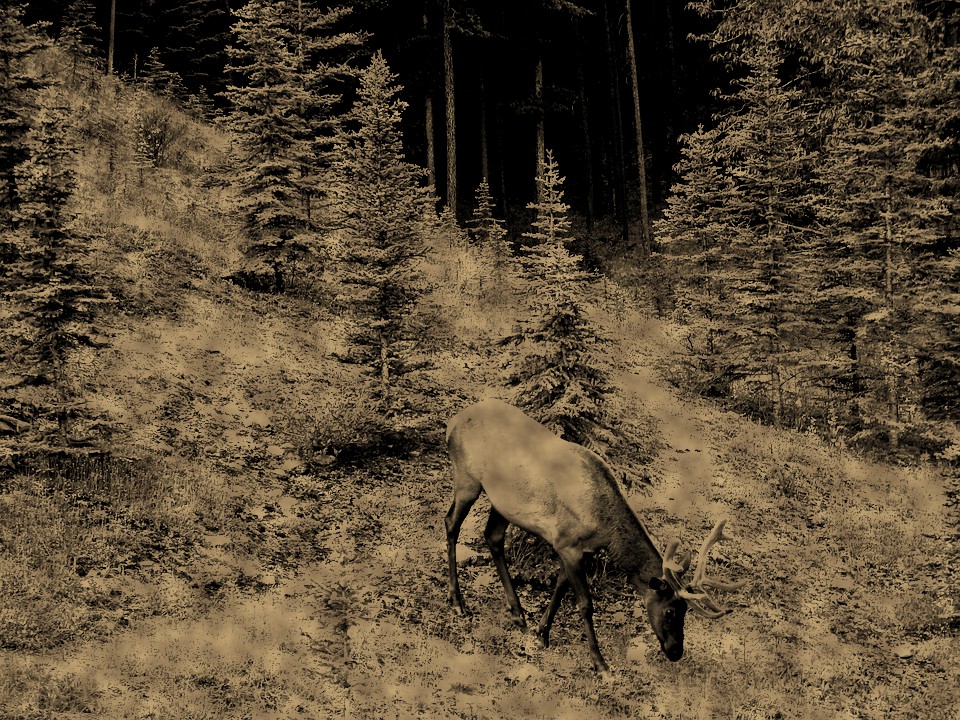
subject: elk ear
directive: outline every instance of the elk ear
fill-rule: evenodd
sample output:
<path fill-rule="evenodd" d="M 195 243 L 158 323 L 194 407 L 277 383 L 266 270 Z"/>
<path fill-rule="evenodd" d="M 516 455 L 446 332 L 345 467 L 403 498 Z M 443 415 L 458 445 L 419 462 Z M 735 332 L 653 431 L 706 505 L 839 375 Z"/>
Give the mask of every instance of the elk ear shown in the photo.
<path fill-rule="evenodd" d="M 651 577 L 649 581 L 648 585 L 652 590 L 656 591 L 658 595 L 666 599 L 672 596 L 673 592 L 672 588 L 659 577 Z"/>

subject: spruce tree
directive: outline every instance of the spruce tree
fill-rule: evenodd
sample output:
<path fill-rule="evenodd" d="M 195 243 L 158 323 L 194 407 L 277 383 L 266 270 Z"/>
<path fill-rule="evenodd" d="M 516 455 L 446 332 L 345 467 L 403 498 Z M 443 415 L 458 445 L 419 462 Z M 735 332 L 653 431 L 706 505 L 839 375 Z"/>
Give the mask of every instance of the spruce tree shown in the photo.
<path fill-rule="evenodd" d="M 5 267 L 1 293 L 12 313 L 4 334 L 4 360 L 18 372 L 6 385 L 8 395 L 33 408 L 29 436 L 20 440 L 60 446 L 78 441 L 77 420 L 90 419 L 68 373 L 67 362 L 72 351 L 80 347 L 96 345 L 90 325 L 98 305 L 107 300 L 107 293 L 94 282 L 86 264 L 87 246 L 78 231 L 69 205 L 75 184 L 74 175 L 75 150 L 69 138 L 69 113 L 51 89 L 42 94 L 40 108 L 24 141 L 30 155 L 14 169 L 19 203 L 14 216 L 15 229 L 11 236 L 17 250 L 16 259 Z"/>
<path fill-rule="evenodd" d="M 756 411 L 777 424 L 797 418 L 787 417 L 787 408 L 797 408 L 796 399 L 805 392 L 803 383 L 820 363 L 810 342 L 819 322 L 812 299 L 819 284 L 817 262 L 810 256 L 811 192 L 810 114 L 801 92 L 785 70 L 784 51 L 775 26 L 762 21 L 754 27 L 748 23 L 737 41 L 735 80 L 714 128 L 687 135 L 677 192 L 659 226 L 686 277 L 681 280 L 678 297 L 682 309 L 701 319 L 691 348 L 701 390 L 747 394 Z M 725 21 L 717 34 L 730 31 Z"/>
<path fill-rule="evenodd" d="M 297 5 L 294 35 L 298 60 L 298 75 L 303 83 L 309 103 L 302 111 L 308 125 L 308 139 L 301 162 L 304 167 L 301 192 L 307 207 L 307 216 L 316 222 L 322 217 L 323 207 L 328 200 L 327 189 L 331 184 L 329 172 L 334 142 L 343 110 L 343 94 L 353 90 L 358 72 L 356 63 L 368 38 L 366 33 L 342 29 L 354 12 L 347 6 L 339 6 L 322 9 L 301 0 Z"/>
<path fill-rule="evenodd" d="M 202 97 L 207 93 L 219 94 L 225 87 L 227 57 L 226 48 L 230 41 L 230 4 L 224 0 L 183 0 L 175 3 L 168 3 L 160 17 L 167 30 L 164 39 L 164 55 L 170 67 L 176 71 L 192 94 Z"/>
<path fill-rule="evenodd" d="M 772 37 L 761 34 L 742 58 L 749 72 L 739 81 L 731 102 L 733 108 L 720 122 L 720 149 L 731 170 L 733 183 L 727 197 L 729 251 L 736 270 L 731 294 L 732 310 L 740 315 L 736 344 L 737 360 L 747 381 L 759 388 L 766 415 L 777 425 L 786 419 L 785 389 L 793 369 L 804 363 L 799 352 L 809 339 L 811 317 L 805 304 L 816 281 L 805 258 L 806 232 L 812 213 L 808 188 L 812 162 L 804 136 L 808 127 L 800 90 L 780 77 L 784 62 L 781 49 Z"/>
<path fill-rule="evenodd" d="M 336 25 L 350 11 L 342 8 L 322 12 L 307 0 L 271 2 L 267 0 L 253 0 L 234 14 L 238 17 L 233 29 L 238 44 L 227 49 L 230 60 L 228 70 L 243 80 L 229 87 L 224 94 L 233 106 L 227 121 L 240 136 L 239 183 L 242 189 L 242 206 L 252 238 L 246 252 L 252 263 L 264 265 L 273 277 L 272 290 L 282 292 L 293 269 L 303 260 L 322 253 L 319 244 L 319 231 L 323 220 L 315 206 L 317 196 L 331 184 L 327 174 L 330 139 L 340 96 L 330 85 L 350 75 L 349 66 L 353 52 L 364 37 L 358 34 L 337 32 Z"/>
<path fill-rule="evenodd" d="M 84 62 L 93 63 L 99 60 L 101 54 L 98 48 L 102 38 L 102 32 L 95 20 L 96 8 L 92 0 L 73 0 L 67 8 L 64 14 L 60 34 L 60 44 L 71 54 L 71 78 L 75 82 L 79 63 Z"/>
<path fill-rule="evenodd" d="M 262 0 L 253 0 L 235 12 L 236 22 L 232 27 L 237 45 L 227 47 L 231 63 L 227 70 L 240 81 L 230 85 L 224 94 L 231 103 L 230 126 L 241 136 L 250 165 L 265 164 L 260 173 L 274 177 L 281 187 L 293 186 L 293 182 L 284 180 L 293 175 L 296 169 L 281 161 L 291 154 L 291 149 L 304 138 L 304 121 L 298 110 L 306 101 L 306 95 L 296 77 L 299 68 L 292 34 L 285 17 L 283 5 Z M 250 207 L 255 217 L 264 216 L 254 223 L 267 228 L 276 216 L 286 215 L 278 210 L 268 211 L 260 205 L 274 205 L 285 196 L 279 192 L 276 201 L 262 200 Z"/>
<path fill-rule="evenodd" d="M 146 59 L 143 63 L 139 74 L 139 78 L 147 88 L 158 95 L 165 96 L 179 102 L 185 99 L 187 91 L 179 74 L 175 72 L 168 70 L 161 58 L 157 47 L 152 47 L 149 52 Z"/>
<path fill-rule="evenodd" d="M 474 239 L 489 262 L 492 272 L 492 296 L 497 297 L 502 295 L 508 271 L 511 265 L 512 255 L 504 222 L 495 216 L 495 205 L 486 178 L 481 181 L 476 191 L 474 211 L 470 223 Z"/>
<path fill-rule="evenodd" d="M 406 103 L 397 98 L 400 88 L 380 52 L 361 73 L 358 99 L 347 115 L 337 144 L 334 167 L 338 178 L 338 205 L 345 234 L 341 255 L 342 299 L 352 314 L 351 345 L 354 359 L 365 366 L 376 387 L 376 394 L 385 413 L 405 400 L 396 391 L 415 365 L 416 337 L 411 320 L 417 301 L 427 288 L 418 263 L 425 250 L 419 230 L 431 202 L 427 191 L 422 185 L 424 171 L 405 160 L 400 123 Z"/>
<path fill-rule="evenodd" d="M 916 321 L 908 338 L 917 347 L 919 382 L 919 402 L 925 414 L 934 420 L 960 423 L 960 276 L 960 195 L 957 191 L 957 160 L 960 156 L 960 93 L 960 46 L 944 46 L 946 33 L 941 21 L 936 27 L 933 59 L 918 79 L 916 89 L 911 98 L 911 105 L 921 109 L 920 123 L 926 134 L 927 148 L 919 167 L 930 182 L 929 191 L 941 200 L 944 208 L 941 241 L 929 247 L 926 256 L 917 269 L 923 281 L 914 283 L 909 295 Z"/>
<path fill-rule="evenodd" d="M 229 86 L 224 94 L 233 105 L 227 121 L 239 137 L 240 144 L 236 182 L 240 188 L 241 206 L 251 238 L 246 252 L 252 263 L 264 266 L 254 268 L 254 273 L 272 277 L 271 291 L 284 291 L 290 273 L 302 254 L 307 223 L 300 185 L 303 170 L 301 163 L 307 138 L 307 123 L 300 111 L 308 102 L 307 93 L 297 75 L 299 63 L 284 4 L 253 0 L 235 13 L 237 20 L 233 27 L 237 44 L 227 49 L 231 61 L 228 70 L 242 81 Z"/>
<path fill-rule="evenodd" d="M 732 310 L 731 296 L 736 278 L 735 261 L 730 251 L 730 232 L 727 226 L 727 196 L 733 192 L 733 182 L 724 172 L 718 130 L 700 126 L 695 132 L 680 137 L 681 157 L 675 168 L 678 179 L 673 186 L 662 217 L 655 226 L 655 233 L 667 256 L 677 269 L 677 281 L 674 289 L 677 318 L 686 328 L 687 353 L 683 359 L 690 369 L 685 381 L 705 394 L 728 394 L 732 382 L 742 373 L 733 353 L 738 320 Z"/>
<path fill-rule="evenodd" d="M 0 228 L 8 227 L 17 202 L 14 170 L 27 156 L 26 138 L 30 125 L 30 116 L 35 108 L 35 95 L 46 84 L 26 72 L 25 61 L 47 44 L 35 32 L 23 25 L 24 5 L 4 3 L 0 6 Z"/>
<path fill-rule="evenodd" d="M 527 316 L 520 320 L 518 332 L 507 340 L 507 383 L 515 388 L 515 403 L 565 439 L 584 444 L 595 444 L 606 423 L 604 396 L 607 391 L 605 373 L 598 367 L 596 352 L 600 343 L 599 335 L 587 317 L 582 299 L 591 275 L 582 268 L 580 259 L 570 253 L 566 245 L 571 242 L 569 208 L 563 200 L 563 182 L 552 154 L 548 149 L 537 180 L 539 201 L 528 206 L 537 213 L 531 230 L 524 235 L 534 243 L 524 248 L 521 262 L 523 279 L 529 286 Z"/>
<path fill-rule="evenodd" d="M 685 274 L 702 261 L 702 272 L 681 281 L 677 300 L 711 319 L 718 308 L 723 317 L 725 373 L 740 380 L 728 389 L 739 396 L 751 385 L 763 390 L 759 408 L 774 419 L 839 423 L 852 437 L 897 441 L 908 430 L 916 442 L 927 443 L 928 418 L 956 417 L 960 291 L 956 236 L 957 78 L 960 53 L 945 46 L 944 33 L 931 32 L 931 21 L 909 0 L 868 0 L 862 3 L 715 2 L 706 0 L 690 5 L 717 24 L 707 37 L 734 79 L 730 87 L 718 91 L 722 109 L 713 128 L 687 137 L 680 179 L 660 227 Z"/>
<path fill-rule="evenodd" d="M 818 175 L 824 192 L 818 204 L 820 216 L 831 232 L 825 254 L 840 279 L 836 296 L 854 314 L 858 381 L 865 386 L 864 421 L 878 429 L 894 447 L 905 425 L 915 419 L 921 386 L 917 362 L 920 347 L 942 347 L 956 325 L 949 310 L 942 315 L 937 308 L 950 308 L 956 301 L 956 265 L 946 233 L 950 213 L 948 201 L 937 190 L 935 181 L 923 172 L 923 163 L 940 144 L 930 115 L 940 113 L 930 102 L 928 86 L 937 79 L 927 69 L 931 54 L 924 17 L 909 4 L 895 0 L 874 0 L 868 8 L 840 10 L 836 19 L 844 30 L 832 57 L 833 122 Z"/>

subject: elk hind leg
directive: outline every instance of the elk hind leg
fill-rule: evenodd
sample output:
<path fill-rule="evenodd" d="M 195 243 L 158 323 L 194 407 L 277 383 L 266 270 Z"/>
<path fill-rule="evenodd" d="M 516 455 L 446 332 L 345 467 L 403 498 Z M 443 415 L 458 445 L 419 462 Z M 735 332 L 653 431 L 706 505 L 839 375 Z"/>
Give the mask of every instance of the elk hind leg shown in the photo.
<path fill-rule="evenodd" d="M 445 518 L 445 523 L 448 551 L 448 595 L 450 603 L 459 614 L 466 614 L 467 610 L 462 595 L 458 579 L 456 547 L 461 527 L 463 522 L 480 493 L 480 486 L 464 488 L 455 488 L 455 497 Z"/>
<path fill-rule="evenodd" d="M 484 535 L 505 592 L 507 603 L 509 607 L 513 624 L 520 629 L 526 628 L 523 612 L 506 564 L 504 546 L 506 529 L 509 523 L 495 508 L 491 509 Z"/>

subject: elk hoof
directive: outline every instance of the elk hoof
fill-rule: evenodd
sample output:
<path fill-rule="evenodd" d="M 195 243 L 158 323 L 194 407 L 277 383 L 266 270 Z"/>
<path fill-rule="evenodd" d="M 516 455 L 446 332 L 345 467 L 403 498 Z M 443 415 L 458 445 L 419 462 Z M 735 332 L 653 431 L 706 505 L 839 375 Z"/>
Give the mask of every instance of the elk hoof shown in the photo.
<path fill-rule="evenodd" d="M 520 630 L 524 631 L 528 628 L 525 619 L 521 616 L 511 615 L 511 622 L 514 627 Z"/>
<path fill-rule="evenodd" d="M 541 644 L 544 649 L 549 648 L 549 631 L 544 629 L 538 629 L 536 632 L 536 636 L 537 636 Z"/>
<path fill-rule="evenodd" d="M 600 682 L 608 685 L 613 683 L 615 678 L 613 673 L 607 668 L 597 671 L 597 677 Z"/>

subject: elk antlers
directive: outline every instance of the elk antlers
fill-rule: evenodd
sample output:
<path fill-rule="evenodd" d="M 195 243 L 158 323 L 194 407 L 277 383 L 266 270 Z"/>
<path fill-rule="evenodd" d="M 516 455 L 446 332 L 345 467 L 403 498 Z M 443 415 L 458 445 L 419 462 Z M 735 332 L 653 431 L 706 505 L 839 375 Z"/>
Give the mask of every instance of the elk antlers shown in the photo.
<path fill-rule="evenodd" d="M 678 596 L 687 600 L 692 610 L 703 617 L 718 618 L 730 612 L 730 610 L 721 608 L 709 594 L 708 588 L 723 590 L 734 590 L 744 586 L 748 581 L 729 582 L 710 577 L 706 573 L 707 557 L 712 546 L 723 539 L 729 539 L 722 533 L 726 520 L 719 520 L 701 546 L 692 582 L 685 586 L 679 578 L 690 566 L 690 557 L 684 553 L 678 560 L 675 555 L 680 542 L 675 540 L 669 542 L 665 550 L 662 565 L 664 579 L 674 590 Z"/>

